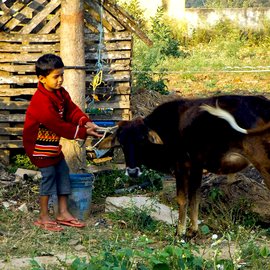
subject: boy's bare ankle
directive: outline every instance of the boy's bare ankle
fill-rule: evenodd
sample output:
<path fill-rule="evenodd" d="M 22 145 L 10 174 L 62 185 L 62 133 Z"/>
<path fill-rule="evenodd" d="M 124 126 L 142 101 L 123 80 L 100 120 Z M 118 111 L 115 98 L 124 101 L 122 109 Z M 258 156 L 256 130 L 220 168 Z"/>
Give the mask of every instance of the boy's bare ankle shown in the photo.
<path fill-rule="evenodd" d="M 53 221 L 52 220 L 50 217 L 51 216 L 45 215 L 40 215 L 39 219 L 40 219 L 41 222 Z"/>
<path fill-rule="evenodd" d="M 70 212 L 66 210 L 62 211 L 59 210 L 57 215 L 57 219 L 62 219 L 60 220 L 64 219 L 68 219 L 73 218 L 73 216 Z"/>

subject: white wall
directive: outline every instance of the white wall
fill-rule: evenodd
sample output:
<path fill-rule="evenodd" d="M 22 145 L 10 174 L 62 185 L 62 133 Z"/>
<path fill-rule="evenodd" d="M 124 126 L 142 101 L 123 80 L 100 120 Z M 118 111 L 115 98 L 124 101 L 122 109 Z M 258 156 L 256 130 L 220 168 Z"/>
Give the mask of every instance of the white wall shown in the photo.
<path fill-rule="evenodd" d="M 189 32 L 199 27 L 204 28 L 210 27 L 223 20 L 226 19 L 230 20 L 235 23 L 244 28 L 263 28 L 265 20 L 270 21 L 270 8 L 233 8 L 217 9 L 195 8 L 185 8 L 185 0 L 163 0 L 167 1 L 168 7 L 168 15 L 174 18 L 185 22 L 188 26 Z M 146 11 L 145 15 L 147 19 L 151 16 L 154 16 L 158 8 L 158 7 L 162 6 L 162 0 L 139 0 L 141 7 Z M 119 0 L 122 2 L 127 2 L 131 0 Z"/>
<path fill-rule="evenodd" d="M 173 18 L 174 19 L 180 20 L 184 19 L 185 15 L 185 0 L 169 0 L 168 3 L 168 13 L 169 17 Z"/>
<path fill-rule="evenodd" d="M 168 11 L 167 9 L 168 14 L 171 18 L 180 19 L 182 19 L 184 15 L 185 11 L 185 0 L 163 0 L 166 1 L 168 6 Z M 156 13 L 157 9 L 162 6 L 163 2 L 162 0 L 139 0 L 140 6 L 143 9 L 145 9 L 145 14 L 146 18 L 148 18 L 153 17 Z M 119 0 L 120 3 L 132 1 L 130 0 Z"/>
<path fill-rule="evenodd" d="M 241 27 L 246 28 L 263 28 L 264 24 L 266 20 L 270 21 L 270 8 L 238 8 L 216 9 L 199 9 L 187 8 L 185 14 L 185 19 L 187 23 L 189 29 L 192 29 L 200 27 L 210 27 L 214 25 L 222 20 L 227 19 L 237 24 Z"/>

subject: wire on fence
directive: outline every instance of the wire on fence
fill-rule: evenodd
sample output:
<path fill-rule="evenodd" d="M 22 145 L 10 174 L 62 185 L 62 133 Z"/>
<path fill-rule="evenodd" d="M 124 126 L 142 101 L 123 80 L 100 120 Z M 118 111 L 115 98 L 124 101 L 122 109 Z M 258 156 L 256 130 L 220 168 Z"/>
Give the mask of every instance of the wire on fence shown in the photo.
<path fill-rule="evenodd" d="M 265 73 L 270 72 L 270 66 L 255 66 L 257 67 L 251 66 L 227 66 L 222 70 L 199 70 L 179 71 L 145 71 L 133 70 L 132 73 L 135 74 L 161 74 L 187 74 L 214 73 Z"/>

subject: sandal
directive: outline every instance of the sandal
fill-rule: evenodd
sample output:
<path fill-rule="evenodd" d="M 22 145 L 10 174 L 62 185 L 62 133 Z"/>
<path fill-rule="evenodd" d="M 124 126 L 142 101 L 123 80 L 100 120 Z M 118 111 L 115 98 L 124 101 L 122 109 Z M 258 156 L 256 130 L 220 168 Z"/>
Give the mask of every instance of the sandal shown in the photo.
<path fill-rule="evenodd" d="M 45 221 L 43 222 L 39 220 L 38 220 L 34 222 L 34 225 L 42 229 L 49 231 L 59 232 L 63 230 L 64 230 L 57 222 L 53 221 Z"/>
<path fill-rule="evenodd" d="M 61 219 L 56 219 L 57 222 L 62 225 L 73 227 L 81 228 L 86 226 L 85 223 L 79 221 L 78 219 L 74 218 L 69 218 L 71 219 L 59 220 Z"/>

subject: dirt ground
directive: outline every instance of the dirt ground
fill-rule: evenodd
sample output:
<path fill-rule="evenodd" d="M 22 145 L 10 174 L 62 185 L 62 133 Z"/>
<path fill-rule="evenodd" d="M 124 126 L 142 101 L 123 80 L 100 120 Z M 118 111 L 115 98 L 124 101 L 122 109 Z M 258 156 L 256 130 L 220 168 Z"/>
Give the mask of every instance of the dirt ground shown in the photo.
<path fill-rule="evenodd" d="M 252 94 L 262 94 L 270 98 L 269 73 L 252 74 L 248 73 L 242 74 L 225 74 L 197 74 L 184 77 L 179 75 L 172 75 L 168 77 L 168 86 L 170 91 L 169 95 L 165 96 L 150 90 L 141 90 L 131 96 L 131 107 L 133 117 L 139 116 L 144 116 L 151 112 L 156 106 L 166 101 L 180 96 L 190 98 L 213 95 L 228 94 L 241 94 L 245 95 Z M 265 188 L 262 178 L 253 167 L 249 167 L 248 169 L 232 178 L 223 176 L 217 176 L 212 174 L 206 173 L 203 178 L 202 195 L 202 206 L 203 208 L 209 194 L 209 190 L 218 187 L 232 200 L 243 195 L 254 202 L 255 207 L 252 209 L 257 213 L 261 214 L 263 222 L 270 222 L 270 215 L 268 209 L 270 209 L 270 192 Z M 6 172 L 4 166 L 0 167 L 0 183 L 1 187 L 6 186 L 8 197 L 0 197 L 0 202 L 11 199 L 15 201 L 19 204 L 26 203 L 30 211 L 38 209 L 37 201 L 33 201 L 33 194 L 35 194 L 37 183 L 32 181 L 28 182 L 15 183 L 15 176 Z M 0 262 L 0 269 L 20 269 L 19 265 L 24 268 L 29 262 L 29 258 L 13 259 L 8 263 Z M 89 221 L 93 225 L 99 217 L 104 211 L 104 205 L 97 205 L 93 204 L 91 217 Z M 175 194 L 175 189 L 170 194 L 166 194 L 168 200 L 174 200 Z M 228 250 L 224 245 L 223 251 L 225 258 L 233 250 Z M 50 256 L 54 264 L 55 257 Z M 209 256 L 213 255 L 209 249 Z M 40 260 L 45 259 L 47 259 L 43 256 Z M 11 181 L 13 185 L 9 185 Z"/>
<path fill-rule="evenodd" d="M 252 73 L 251 72 L 241 73 L 233 72 L 235 73 L 218 73 L 194 74 L 178 75 L 180 74 L 172 74 L 167 77 L 168 81 L 168 90 L 173 91 L 185 97 L 193 97 L 214 95 L 227 94 L 240 94 L 244 95 L 255 94 L 261 94 L 269 96 L 270 92 L 270 86 L 269 82 L 270 78 L 270 69 L 268 72 Z"/>

